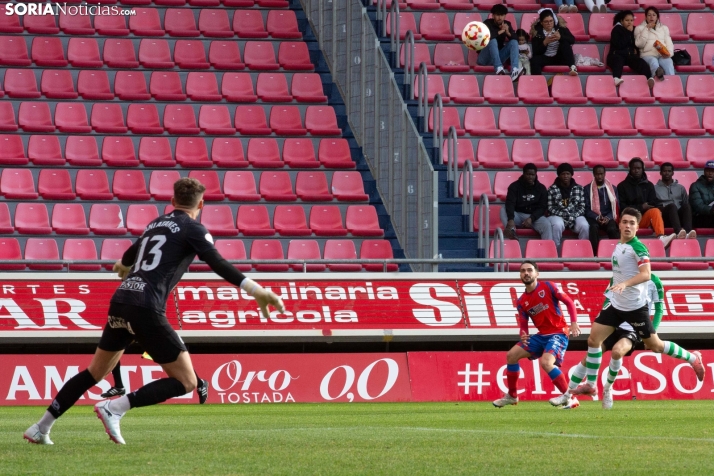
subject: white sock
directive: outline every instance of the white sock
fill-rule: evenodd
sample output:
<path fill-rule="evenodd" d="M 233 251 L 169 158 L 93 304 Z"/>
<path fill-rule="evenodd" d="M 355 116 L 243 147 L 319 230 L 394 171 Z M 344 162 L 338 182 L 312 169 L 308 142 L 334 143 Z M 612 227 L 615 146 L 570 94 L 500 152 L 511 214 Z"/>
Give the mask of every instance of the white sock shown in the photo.
<path fill-rule="evenodd" d="M 611 358 L 609 366 L 608 374 L 604 386 L 604 390 L 609 390 L 613 384 L 619 372 L 622 365 L 622 359 L 613 359 Z"/>
<path fill-rule="evenodd" d="M 50 412 L 46 411 L 42 418 L 39 420 L 38 425 L 41 433 L 46 434 L 50 432 L 52 426 L 56 420 L 56 419 Z"/>
<path fill-rule="evenodd" d="M 108 408 L 110 412 L 122 415 L 131 409 L 130 403 L 128 397 L 125 395 L 117 399 L 111 401 Z"/>
<path fill-rule="evenodd" d="M 587 369 L 580 361 L 574 370 L 570 380 L 569 385 L 568 394 L 582 383 L 585 378 Z"/>

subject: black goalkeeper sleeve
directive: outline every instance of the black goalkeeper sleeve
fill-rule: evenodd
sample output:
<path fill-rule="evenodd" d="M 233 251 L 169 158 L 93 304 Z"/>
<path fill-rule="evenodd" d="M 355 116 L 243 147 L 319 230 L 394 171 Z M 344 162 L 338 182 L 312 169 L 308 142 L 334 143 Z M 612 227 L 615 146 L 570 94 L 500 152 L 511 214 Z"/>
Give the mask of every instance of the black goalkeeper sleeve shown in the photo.
<path fill-rule="evenodd" d="M 127 266 L 125 267 L 130 267 L 134 264 L 138 250 L 139 246 L 139 240 L 135 241 L 125 252 L 122 257 L 121 261 L 122 265 Z"/>
<path fill-rule="evenodd" d="M 212 270 L 222 278 L 228 282 L 236 286 L 240 286 L 240 285 L 246 277 L 232 265 L 228 261 L 223 258 L 217 250 L 213 249 L 203 254 L 200 258 L 209 265 Z"/>

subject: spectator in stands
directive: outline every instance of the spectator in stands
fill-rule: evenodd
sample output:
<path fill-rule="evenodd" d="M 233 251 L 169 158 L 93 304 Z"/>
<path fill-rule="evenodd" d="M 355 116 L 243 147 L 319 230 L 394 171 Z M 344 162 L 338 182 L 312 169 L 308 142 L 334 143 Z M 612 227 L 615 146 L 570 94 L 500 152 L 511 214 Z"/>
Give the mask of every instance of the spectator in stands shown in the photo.
<path fill-rule="evenodd" d="M 636 28 L 634 33 L 636 46 L 639 48 L 641 58 L 645 60 L 649 66 L 653 76 L 663 81 L 665 75 L 675 75 L 674 65 L 671 55 L 674 51 L 674 45 L 668 27 L 660 22 L 659 15 L 659 11 L 655 6 L 651 6 L 645 9 L 645 20 Z"/>
<path fill-rule="evenodd" d="M 597 165 L 593 169 L 593 181 L 584 187 L 585 205 L 585 216 L 589 225 L 589 240 L 592 245 L 594 254 L 597 255 L 599 243 L 599 231 L 604 229 L 609 239 L 620 239 L 619 229 L 617 220 L 619 207 L 618 208 L 619 200 L 617 189 L 610 181 L 605 178 L 606 174 L 605 166 Z"/>
<path fill-rule="evenodd" d="M 557 247 L 560 246 L 563 231 L 567 228 L 572 230 L 577 234 L 579 239 L 588 239 L 589 233 L 589 225 L 584 215 L 585 211 L 585 198 L 583 188 L 572 179 L 574 170 L 571 164 L 563 163 L 557 167 L 557 177 L 554 182 L 548 189 L 548 219 L 551 223 L 553 239 Z"/>
<path fill-rule="evenodd" d="M 606 3 L 609 3 L 609 1 L 601 0 L 583 0 L 588 10 L 593 13 L 606 13 L 607 11 Z"/>
<path fill-rule="evenodd" d="M 504 237 L 511 239 L 516 239 L 515 230 L 516 226 L 535 229 L 540 235 L 542 239 L 552 240 L 552 227 L 545 215 L 547 209 L 548 193 L 544 185 L 537 180 L 537 168 L 533 163 L 528 163 L 523 168 L 523 174 L 519 179 L 509 185 L 505 205 L 501 210 L 501 219 L 504 226 Z"/>
<path fill-rule="evenodd" d="M 565 5 L 562 0 L 555 0 L 555 3 L 558 8 L 558 13 L 577 13 L 578 9 L 575 4 L 574 0 L 565 0 Z"/>
<path fill-rule="evenodd" d="M 667 162 L 660 165 L 660 172 L 661 178 L 655 186 L 656 195 L 661 204 L 661 210 L 665 227 L 672 227 L 678 239 L 692 239 L 696 238 L 697 234 L 692 228 L 692 212 L 689 203 L 687 190 L 673 178 L 674 170 L 673 164 Z"/>
<path fill-rule="evenodd" d="M 524 75 L 531 75 L 530 66 L 530 60 L 532 57 L 532 51 L 530 43 L 529 45 L 530 38 L 529 34 L 523 29 L 519 29 L 516 31 L 516 35 L 519 47 L 519 59 L 521 67 L 524 69 Z"/>
<path fill-rule="evenodd" d="M 556 16 L 552 10 L 548 8 L 544 8 L 539 11 L 538 21 L 533 26 L 534 34 L 532 40 L 533 56 L 531 60 L 531 73 L 534 75 L 541 75 L 543 67 L 550 65 L 564 65 L 570 68 L 570 75 L 577 75 L 577 69 L 573 52 L 572 47 L 575 41 L 574 37 L 567 27 L 559 25 Z"/>
<path fill-rule="evenodd" d="M 615 15 L 613 21 L 614 26 L 611 35 L 609 53 L 606 60 L 607 64 L 611 69 L 614 77 L 615 86 L 619 86 L 623 81 L 621 78 L 624 66 L 627 65 L 636 74 L 640 74 L 647 77 L 650 88 L 654 87 L 654 81 L 652 72 L 647 62 L 640 57 L 635 41 L 634 32 L 634 15 L 632 11 L 628 10 L 622 10 Z"/>
<path fill-rule="evenodd" d="M 693 225 L 697 228 L 714 228 L 714 160 L 706 162 L 703 174 L 698 180 L 691 185 L 690 190 L 690 200 L 693 216 Z"/>
<path fill-rule="evenodd" d="M 481 66 L 493 65 L 496 74 L 507 74 L 502 64 L 509 59 L 511 64 L 511 79 L 515 82 L 523 72 L 519 62 L 519 54 L 518 43 L 516 39 L 515 31 L 509 22 L 505 20 L 508 10 L 506 6 L 500 3 L 495 5 L 491 8 L 491 17 L 483 22 L 489 28 L 491 39 L 486 47 L 480 51 L 477 60 L 477 64 Z"/>
<path fill-rule="evenodd" d="M 638 156 L 629 161 L 629 174 L 617 187 L 620 203 L 622 209 L 629 207 L 635 208 L 643 214 L 639 224 L 640 228 L 652 227 L 653 231 L 662 242 L 666 248 L 676 236 L 674 233 L 667 235 L 664 234 L 664 224 L 661 211 L 657 206 L 661 204 L 657 197 L 654 186 L 648 179 L 644 171 L 644 162 Z"/>

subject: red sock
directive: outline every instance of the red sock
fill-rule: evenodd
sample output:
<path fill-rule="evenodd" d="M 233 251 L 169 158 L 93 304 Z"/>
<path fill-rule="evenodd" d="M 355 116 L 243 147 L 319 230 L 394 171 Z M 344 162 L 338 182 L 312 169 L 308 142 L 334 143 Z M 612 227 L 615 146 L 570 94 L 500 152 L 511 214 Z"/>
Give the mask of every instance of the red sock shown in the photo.
<path fill-rule="evenodd" d="M 515 398 L 517 397 L 517 383 L 520 376 L 520 370 L 518 371 L 508 371 L 506 372 L 509 391 L 508 390 L 509 395 Z"/>
<path fill-rule="evenodd" d="M 564 393 L 568 390 L 568 382 L 566 378 L 564 373 L 561 373 L 559 376 L 552 380 L 557 389 Z"/>

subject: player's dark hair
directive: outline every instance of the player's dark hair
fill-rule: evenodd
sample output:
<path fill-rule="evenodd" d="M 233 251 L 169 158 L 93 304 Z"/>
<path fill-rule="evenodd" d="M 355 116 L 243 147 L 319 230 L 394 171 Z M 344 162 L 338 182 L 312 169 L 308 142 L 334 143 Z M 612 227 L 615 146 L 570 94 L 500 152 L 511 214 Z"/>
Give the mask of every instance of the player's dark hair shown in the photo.
<path fill-rule="evenodd" d="M 506 6 L 504 5 L 499 3 L 494 5 L 493 6 L 489 12 L 493 15 L 506 15 L 508 14 L 508 10 Z"/>
<path fill-rule="evenodd" d="M 642 220 L 642 216 L 641 212 L 636 209 L 632 207 L 628 207 L 621 211 L 620 217 L 621 216 L 628 215 L 636 218 L 636 219 L 638 223 Z"/>
<path fill-rule="evenodd" d="M 633 157 L 628 163 L 628 169 L 631 169 L 633 164 L 637 162 L 639 162 L 644 172 L 644 163 L 642 159 L 638 157 Z"/>
<path fill-rule="evenodd" d="M 592 168 L 593 175 L 598 169 L 602 169 L 604 173 L 606 169 L 605 168 L 603 165 L 597 165 Z"/>
<path fill-rule="evenodd" d="M 539 272 L 538 264 L 530 260 L 527 260 L 522 262 L 521 267 L 526 264 L 529 264 L 533 266 L 536 272 Z M 519 268 L 520 270 L 520 267 Z"/>
<path fill-rule="evenodd" d="M 524 38 L 526 42 L 530 41 L 530 37 L 528 33 L 523 29 L 517 29 L 515 33 L 516 39 L 520 39 L 522 37 Z"/>
<path fill-rule="evenodd" d="M 613 26 L 618 25 L 616 24 L 620 23 L 629 15 L 634 17 L 634 13 L 630 10 L 622 10 L 616 14 L 613 19 Z"/>
<path fill-rule="evenodd" d="M 675 168 L 672 163 L 668 162 L 667 162 L 660 164 L 660 171 L 664 169 L 666 167 L 670 167 L 674 172 Z"/>
<path fill-rule="evenodd" d="M 197 206 L 202 196 L 206 189 L 204 185 L 194 178 L 184 177 L 174 183 L 174 197 L 177 205 L 189 208 L 193 208 Z"/>

